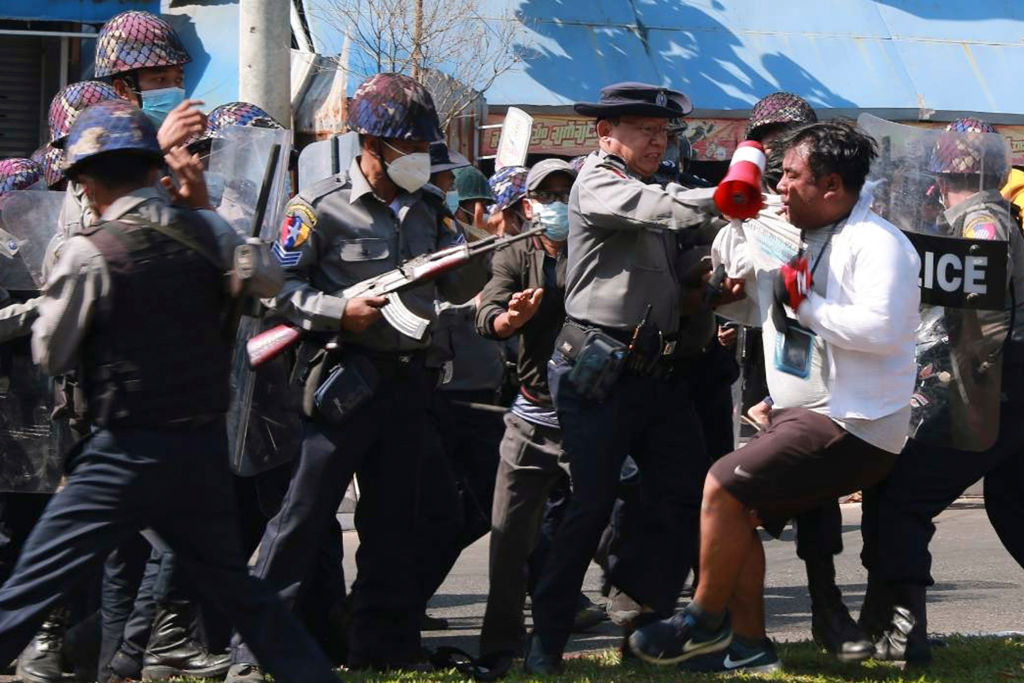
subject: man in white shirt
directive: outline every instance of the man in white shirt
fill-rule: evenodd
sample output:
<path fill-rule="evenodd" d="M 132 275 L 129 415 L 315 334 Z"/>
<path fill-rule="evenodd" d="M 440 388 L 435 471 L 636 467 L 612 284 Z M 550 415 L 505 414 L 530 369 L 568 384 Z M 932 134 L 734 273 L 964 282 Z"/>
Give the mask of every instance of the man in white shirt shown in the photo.
<path fill-rule="evenodd" d="M 718 460 L 705 481 L 701 518 L 700 584 L 692 604 L 671 618 L 638 629 L 629 640 L 632 650 L 643 659 L 664 665 L 727 649 L 734 637 L 749 650 L 760 647 L 766 668 L 779 662 L 765 639 L 763 602 L 764 552 L 756 528 L 758 524 L 777 537 L 792 515 L 878 482 L 890 470 L 906 439 L 915 374 L 914 331 L 919 321 L 918 258 L 912 246 L 899 230 L 870 210 L 870 200 L 859 195 L 876 150 L 873 140 L 848 124 L 829 122 L 805 125 L 778 142 L 786 150 L 779 189 L 784 217 L 803 232 L 807 250 L 780 268 L 758 266 L 755 241 L 746 239 L 752 226 L 733 223 L 718 240 L 718 253 L 731 277 L 742 277 L 763 324 L 769 388 L 776 405 L 769 427 L 748 445 Z"/>

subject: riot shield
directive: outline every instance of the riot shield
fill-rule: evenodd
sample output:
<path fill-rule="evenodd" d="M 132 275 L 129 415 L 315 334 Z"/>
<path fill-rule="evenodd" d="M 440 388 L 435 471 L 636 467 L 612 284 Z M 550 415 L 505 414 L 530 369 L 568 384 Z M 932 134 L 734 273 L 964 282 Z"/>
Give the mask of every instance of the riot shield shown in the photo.
<path fill-rule="evenodd" d="M 873 209 L 904 231 L 920 255 L 921 323 L 916 333 L 917 382 L 912 400 L 911 437 L 921 442 L 970 451 L 989 449 L 998 438 L 1004 345 L 1012 319 L 1012 298 L 1008 294 L 1008 256 L 1011 239 L 1021 239 L 1006 202 L 998 193 L 1009 169 L 1009 148 L 1005 137 L 992 133 L 934 129 L 896 124 L 867 114 L 859 116 L 858 125 L 878 142 L 879 155 L 870 172 L 865 190 L 872 193 Z"/>
<path fill-rule="evenodd" d="M 57 489 L 63 474 L 63 453 L 69 440 L 65 421 L 52 420 L 54 390 L 53 381 L 38 369 L 33 363 L 30 350 L 30 341 L 27 337 L 10 341 L 0 345 L 0 491 L 24 493 L 53 493 Z"/>
<path fill-rule="evenodd" d="M 337 173 L 347 170 L 352 161 L 359 153 L 358 133 L 350 132 L 343 134 L 336 134 L 326 139 L 306 145 L 300 153 L 298 163 L 298 179 L 300 192 L 314 183 Z"/>
<path fill-rule="evenodd" d="M 241 477 L 253 476 L 293 460 L 298 454 L 301 443 L 301 429 L 300 418 L 301 396 L 297 387 L 290 380 L 290 361 L 286 354 L 280 356 L 254 370 L 250 369 L 246 352 L 246 340 L 282 321 L 263 321 L 246 315 L 240 322 L 234 352 L 231 381 L 233 391 L 227 419 L 231 470 Z"/>
<path fill-rule="evenodd" d="M 40 289 L 44 283 L 43 264 L 48 245 L 58 231 L 59 216 L 64 200 L 64 192 L 32 190 L 8 192 L 0 198 L 0 228 L 7 234 L 0 234 L 2 241 L 0 248 L 0 287 L 10 290 L 31 291 Z"/>
<path fill-rule="evenodd" d="M 255 234 L 265 242 L 276 238 L 287 197 L 285 181 L 292 134 L 286 130 L 236 126 L 229 126 L 213 141 L 208 172 L 208 184 L 213 195 L 220 194 L 220 201 L 216 202 L 218 213 L 247 239 Z M 286 360 L 282 359 L 254 371 L 249 368 L 245 351 L 246 341 L 262 329 L 262 320 L 246 313 L 239 320 L 231 375 L 232 399 L 227 420 L 231 469 L 240 476 L 252 476 L 289 461 L 297 455 L 300 436 L 298 407 L 285 399 L 289 389 Z M 259 219 L 261 190 L 265 182 L 268 186 L 263 218 Z M 278 161 L 268 177 L 269 159 L 278 145 Z"/>
<path fill-rule="evenodd" d="M 284 207 L 288 200 L 286 184 L 288 162 L 291 146 L 291 132 L 287 130 L 240 126 L 228 126 L 220 131 L 220 137 L 213 140 L 207 174 L 207 184 L 211 191 L 211 200 L 220 215 L 245 237 L 253 236 L 257 203 L 269 158 L 275 145 L 278 145 L 278 161 L 275 173 L 271 179 L 266 210 L 258 234 L 263 241 L 271 241 L 276 238 Z"/>

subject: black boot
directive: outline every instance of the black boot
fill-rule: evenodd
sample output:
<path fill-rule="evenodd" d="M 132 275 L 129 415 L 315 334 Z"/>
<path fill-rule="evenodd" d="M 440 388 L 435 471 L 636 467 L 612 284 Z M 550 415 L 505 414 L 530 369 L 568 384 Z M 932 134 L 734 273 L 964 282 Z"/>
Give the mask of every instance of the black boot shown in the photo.
<path fill-rule="evenodd" d="M 814 641 L 843 662 L 854 662 L 869 659 L 874 652 L 874 646 L 854 621 L 843 601 L 842 596 L 835 582 L 835 570 L 832 556 L 806 561 L 807 576 L 812 610 L 812 634 Z"/>
<path fill-rule="evenodd" d="M 926 587 L 918 584 L 892 584 L 891 591 L 895 604 L 891 624 L 875 645 L 875 659 L 889 661 L 903 661 L 910 665 L 925 666 L 931 662 L 931 649 L 927 634 L 926 597 Z"/>
<path fill-rule="evenodd" d="M 193 614 L 191 604 L 187 602 L 169 602 L 158 606 L 151 636 L 143 660 L 142 678 L 146 681 L 166 680 L 175 677 L 219 678 L 226 674 L 231 665 L 230 654 L 212 654 L 192 635 Z"/>
<path fill-rule="evenodd" d="M 890 590 L 887 583 L 876 578 L 869 572 L 865 596 L 857 623 L 861 630 L 872 642 L 876 642 L 892 624 L 893 608 L 893 602 Z"/>
<path fill-rule="evenodd" d="M 70 616 L 66 609 L 58 608 L 51 612 L 34 638 L 19 656 L 16 669 L 17 678 L 25 683 L 54 683 L 62 680 L 63 666 L 62 647 Z"/>

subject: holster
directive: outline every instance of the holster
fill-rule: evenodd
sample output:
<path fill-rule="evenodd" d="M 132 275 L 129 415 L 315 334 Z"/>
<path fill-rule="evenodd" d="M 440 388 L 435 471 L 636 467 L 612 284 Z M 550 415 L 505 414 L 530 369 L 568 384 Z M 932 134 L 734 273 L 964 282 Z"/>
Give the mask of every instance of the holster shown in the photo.
<path fill-rule="evenodd" d="M 567 379 L 584 398 L 600 401 L 606 397 L 622 372 L 627 357 L 627 345 L 595 328 L 585 329 L 567 322 L 556 340 L 555 348 L 575 363 L 572 369 L 567 375 Z"/>
<path fill-rule="evenodd" d="M 308 418 L 319 419 L 336 426 L 343 425 L 354 413 L 374 396 L 379 382 L 379 375 L 371 360 L 360 354 L 331 351 L 322 348 L 308 363 L 304 381 L 302 412 Z"/>

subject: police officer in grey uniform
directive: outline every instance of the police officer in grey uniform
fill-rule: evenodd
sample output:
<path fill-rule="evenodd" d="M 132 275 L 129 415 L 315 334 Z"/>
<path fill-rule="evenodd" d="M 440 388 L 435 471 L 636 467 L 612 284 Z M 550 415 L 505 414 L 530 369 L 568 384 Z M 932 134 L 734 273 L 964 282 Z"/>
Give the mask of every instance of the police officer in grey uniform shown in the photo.
<path fill-rule="evenodd" d="M 69 137 L 67 173 L 82 185 L 102 222 L 66 243 L 63 254 L 49 280 L 33 332 L 33 356 L 43 369 L 57 375 L 78 364 L 95 429 L 70 456 L 67 485 L 53 500 L 31 534 L 10 579 L 0 589 L 0 661 L 9 661 L 33 634 L 43 615 L 106 553 L 147 524 L 170 544 L 204 591 L 253 642 L 282 681 L 336 681 L 325 657 L 274 595 L 248 576 L 238 541 L 226 454 L 224 415 L 227 407 L 230 343 L 224 333 L 225 276 L 234 244 L 218 241 L 217 228 L 202 214 L 170 206 L 153 188 L 163 162 L 153 126 L 142 112 L 126 102 L 107 100 L 80 115 Z M 205 191 L 200 174 L 181 178 L 182 196 L 202 203 Z"/>
<path fill-rule="evenodd" d="M 695 542 L 686 535 L 696 529 L 702 485 L 708 461 L 687 380 L 674 350 L 682 311 L 681 275 L 676 270 L 677 241 L 694 229 L 717 229 L 711 190 L 686 190 L 675 184 L 664 188 L 644 182 L 656 173 L 667 145 L 669 121 L 693 110 L 684 94 L 641 83 L 622 83 L 604 87 L 599 104 L 576 104 L 576 112 L 596 118 L 600 149 L 587 158 L 571 191 L 565 305 L 567 317 L 549 367 L 549 381 L 570 462 L 574 494 L 533 594 L 534 631 L 528 645 L 525 669 L 534 674 L 556 672 L 571 628 L 578 590 L 614 503 L 621 465 L 627 454 L 634 456 L 648 485 L 642 536 L 630 539 L 636 551 L 620 558 L 610 575 L 611 582 L 655 613 L 670 614 L 694 554 Z"/>
<path fill-rule="evenodd" d="M 417 580 L 415 529 L 419 478 L 417 474 L 433 385 L 424 361 L 431 340 L 406 337 L 382 320 L 380 309 L 389 303 L 383 298 L 345 298 L 338 294 L 350 285 L 391 270 L 406 259 L 456 244 L 466 238 L 444 216 L 444 199 L 422 193 L 430 174 L 429 143 L 442 137 L 430 93 L 406 75 L 379 73 L 361 84 L 349 106 L 349 127 L 361 135 L 360 152 L 346 171 L 310 186 L 289 204 L 274 250 L 286 272 L 286 283 L 271 308 L 309 332 L 298 355 L 305 364 L 306 416 L 302 450 L 280 512 L 267 525 L 254 571 L 289 600 L 295 600 L 314 555 L 354 473 L 358 473 L 362 492 L 355 521 L 360 537 L 356 579 L 352 590 L 349 665 L 355 667 L 402 667 L 420 659 L 419 623 L 426 600 Z M 402 294 L 403 302 L 418 315 L 432 318 L 435 298 L 461 303 L 472 297 L 484 284 L 487 270 L 478 262 Z M 228 682 L 263 680 L 253 655 L 237 640 Z M 346 412 L 327 410 L 333 402 L 317 404 L 314 394 L 335 393 Z"/>
<path fill-rule="evenodd" d="M 950 346 L 945 355 L 961 354 L 961 375 L 966 390 L 951 391 L 950 404 L 962 393 L 971 392 L 972 401 L 943 413 L 941 439 L 924 438 L 924 425 L 908 442 L 887 478 L 873 490 L 865 491 L 862 561 L 870 574 L 860 621 L 866 632 L 877 637 L 875 658 L 924 665 L 932 659 L 927 633 L 926 590 L 933 582 L 928 547 L 935 528 L 932 520 L 975 482 L 983 477 L 985 505 L 990 521 L 1007 551 L 1024 568 L 1024 423 L 1020 418 L 1024 405 L 1024 246 L 1020 225 L 999 193 L 1010 167 L 1003 148 L 982 142 L 996 131 L 988 122 L 963 117 L 950 123 L 936 144 L 927 170 L 935 175 L 945 210 L 939 215 L 936 228 L 940 234 L 958 238 L 1008 242 L 1006 311 L 967 311 L 945 308 L 945 325 Z M 995 416 L 999 420 L 993 446 L 981 451 L 956 448 L 957 428 L 978 437 Z M 997 373 L 1001 362 L 1001 379 L 996 412 L 973 386 L 987 386 L 985 373 Z M 970 404 L 987 406 L 981 412 Z"/>

